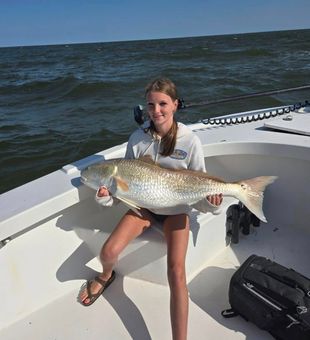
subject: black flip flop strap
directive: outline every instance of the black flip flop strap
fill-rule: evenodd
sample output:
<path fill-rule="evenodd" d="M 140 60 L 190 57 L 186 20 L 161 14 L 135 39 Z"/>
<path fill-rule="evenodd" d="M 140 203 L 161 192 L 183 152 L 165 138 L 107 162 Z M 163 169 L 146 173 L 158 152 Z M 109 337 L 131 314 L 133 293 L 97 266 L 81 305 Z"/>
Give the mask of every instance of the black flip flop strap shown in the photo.
<path fill-rule="evenodd" d="M 109 279 L 105 281 L 103 280 L 98 276 L 97 276 L 93 279 L 95 280 L 99 283 L 105 288 L 105 286 L 109 285 L 114 279 L 115 277 L 115 271 L 113 270 L 111 275 Z"/>
<path fill-rule="evenodd" d="M 110 279 L 103 281 L 105 280 L 103 280 L 99 277 L 98 276 L 93 279 L 98 282 L 98 283 L 102 285 L 103 288 L 109 280 Z"/>

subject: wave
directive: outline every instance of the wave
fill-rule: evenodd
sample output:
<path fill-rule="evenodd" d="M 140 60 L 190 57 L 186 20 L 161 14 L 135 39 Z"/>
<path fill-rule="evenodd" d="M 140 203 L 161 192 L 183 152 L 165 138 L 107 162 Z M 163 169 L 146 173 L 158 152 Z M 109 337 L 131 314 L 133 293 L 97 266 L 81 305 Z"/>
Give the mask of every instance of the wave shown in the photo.
<path fill-rule="evenodd" d="M 232 58 L 239 58 L 241 59 L 251 57 L 270 57 L 274 55 L 274 52 L 269 49 L 261 48 L 248 48 L 246 49 L 225 50 L 223 51 L 217 50 L 219 51 L 213 53 L 214 57 L 221 59 Z"/>
<path fill-rule="evenodd" d="M 93 97 L 104 92 L 118 90 L 120 87 L 120 83 L 116 81 L 115 82 L 111 81 L 106 82 L 100 81 L 102 82 L 92 82 L 80 83 L 70 89 L 67 93 L 63 95 L 64 98 L 71 97 L 69 98 L 74 98 L 89 97 L 89 96 Z"/>
<path fill-rule="evenodd" d="M 26 125 L 22 124 L 2 124 L 4 125 L 0 125 L 0 133 L 4 132 L 9 132 L 16 131 L 25 132 L 25 128 L 26 130 L 28 129 Z"/>
<path fill-rule="evenodd" d="M 240 58 L 240 59 L 256 57 L 271 57 L 275 54 L 272 50 L 265 48 L 248 48 L 244 49 L 242 48 L 230 49 L 226 47 L 221 48 L 217 48 L 205 46 L 197 46 L 190 48 L 185 48 L 180 50 L 176 50 L 171 53 L 166 52 L 166 53 L 160 52 L 160 58 L 170 60 L 178 61 L 206 60 L 204 61 L 213 60 L 218 60 L 222 61 L 231 58 Z M 155 56 L 150 54 L 149 56 L 148 54 L 143 57 L 147 57 L 149 59 L 155 59 Z"/>
<path fill-rule="evenodd" d="M 44 98 L 51 100 L 60 99 L 72 99 L 84 97 L 93 97 L 108 91 L 109 92 L 122 88 L 122 82 L 116 81 L 104 81 L 86 82 L 72 75 L 69 75 L 65 77 L 60 77 L 46 81 L 39 81 L 27 82 L 20 84 L 0 87 L 0 95 L 9 97 L 10 96 L 25 96 L 25 100 L 30 101 L 36 100 Z"/>
<path fill-rule="evenodd" d="M 58 77 L 50 80 L 30 81 L 31 82 L 23 81 L 18 82 L 14 85 L 4 86 L 0 87 L 0 94 L 23 94 L 36 93 L 40 94 L 55 90 L 71 87 L 76 85 L 79 81 L 79 79 L 72 75 L 70 75 L 63 77 Z"/>
<path fill-rule="evenodd" d="M 237 52 L 237 54 L 242 55 L 246 57 L 248 56 L 251 57 L 261 56 L 268 57 L 272 56 L 274 54 L 271 50 L 262 48 L 251 48 L 241 51 Z"/>

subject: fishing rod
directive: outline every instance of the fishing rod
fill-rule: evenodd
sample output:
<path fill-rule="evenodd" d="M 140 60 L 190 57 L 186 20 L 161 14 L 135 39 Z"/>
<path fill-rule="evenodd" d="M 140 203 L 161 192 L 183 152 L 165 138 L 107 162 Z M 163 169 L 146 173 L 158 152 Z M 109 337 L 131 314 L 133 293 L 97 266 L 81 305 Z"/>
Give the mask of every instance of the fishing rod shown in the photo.
<path fill-rule="evenodd" d="M 258 92 L 244 95 L 232 96 L 224 98 L 218 100 L 198 102 L 199 103 L 188 103 L 187 105 L 183 99 L 178 99 L 178 109 L 185 109 L 194 107 L 198 107 L 211 105 L 230 102 L 251 98 L 258 97 L 266 96 L 283 93 L 298 91 L 303 90 L 310 89 L 310 85 L 305 85 L 297 87 L 282 89 L 274 90 Z M 142 104 L 134 107 L 134 117 L 136 122 L 141 126 L 144 122 L 144 113 Z"/>
<path fill-rule="evenodd" d="M 187 108 L 204 106 L 217 104 L 222 103 L 229 102 L 246 99 L 256 97 L 266 96 L 283 93 L 298 91 L 303 90 L 310 89 L 310 85 L 305 85 L 297 87 L 267 91 L 253 93 L 244 95 L 232 96 L 217 100 L 211 101 L 206 101 L 197 103 L 193 103 L 185 104 L 184 100 L 183 99 L 179 99 L 178 109 L 183 109 Z"/>

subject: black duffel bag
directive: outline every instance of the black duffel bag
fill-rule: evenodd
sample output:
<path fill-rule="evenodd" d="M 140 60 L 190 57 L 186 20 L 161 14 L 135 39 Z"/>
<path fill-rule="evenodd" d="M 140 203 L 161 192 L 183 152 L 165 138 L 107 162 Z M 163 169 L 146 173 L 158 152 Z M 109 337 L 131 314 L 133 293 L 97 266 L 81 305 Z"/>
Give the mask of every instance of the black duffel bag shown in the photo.
<path fill-rule="evenodd" d="M 229 302 L 232 308 L 223 311 L 222 315 L 227 318 L 239 315 L 248 321 L 252 322 L 260 328 L 269 332 L 275 339 L 284 340 L 310 340 L 310 279 L 309 279 L 293 270 L 285 267 L 264 257 L 255 255 L 251 255 L 239 268 L 234 274 L 231 279 L 229 289 Z"/>

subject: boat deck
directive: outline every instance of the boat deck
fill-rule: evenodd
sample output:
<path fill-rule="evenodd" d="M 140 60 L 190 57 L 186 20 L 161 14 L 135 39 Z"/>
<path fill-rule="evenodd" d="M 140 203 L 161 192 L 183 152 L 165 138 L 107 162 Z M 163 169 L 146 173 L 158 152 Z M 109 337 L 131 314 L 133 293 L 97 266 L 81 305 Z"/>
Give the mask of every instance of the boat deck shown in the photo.
<path fill-rule="evenodd" d="M 76 298 L 82 280 L 75 281 L 74 289 L 36 312 L 0 331 L 0 339 L 13 340 L 20 338 L 22 333 L 24 339 L 55 339 L 59 340 L 76 339 L 134 339 L 138 340 L 155 339 L 165 340 L 171 339 L 169 312 L 169 288 L 165 286 L 125 276 L 118 274 L 113 284 L 104 292 L 104 296 L 99 298 L 94 305 L 86 308 L 77 303 Z M 310 268 L 307 255 L 310 234 L 306 231 L 265 224 L 258 228 L 253 228 L 250 235 L 246 236 L 241 234 L 239 243 L 228 247 L 206 264 L 203 268 L 188 284 L 190 298 L 189 331 L 188 339 L 225 338 L 232 340 L 247 339 L 255 340 L 272 339 L 270 335 L 239 317 L 231 319 L 224 319 L 219 312 L 228 307 L 228 291 L 229 281 L 236 268 L 250 255 L 254 253 L 266 256 L 284 265 L 291 267 L 310 277 Z M 156 230 L 150 230 L 148 236 L 157 238 L 158 234 Z"/>
<path fill-rule="evenodd" d="M 127 208 L 123 207 L 103 208 L 94 203 L 92 190 L 79 184 L 80 169 L 98 160 L 119 157 L 124 153 L 124 145 L 94 155 L 0 196 L 0 240 L 9 241 L 0 243 L 0 256 L 2 303 L 0 311 L 0 339 L 15 340 L 22 337 L 26 339 L 58 340 L 111 339 L 160 340 L 171 339 L 169 308 L 169 290 L 166 277 L 166 247 L 159 227 L 151 228 L 126 248 L 116 268 L 117 276 L 112 286 L 90 307 L 81 306 L 76 299 L 81 285 L 86 279 L 94 277 L 100 268 L 97 256 L 104 241 Z M 224 319 L 220 312 L 228 306 L 228 290 L 230 278 L 236 269 L 249 255 L 254 254 L 265 256 L 310 277 L 309 255 L 310 225 L 309 203 L 310 183 L 310 140 L 307 134 L 294 133 L 299 117 L 309 120 L 309 108 L 291 114 L 294 120 L 284 120 L 280 117 L 268 119 L 268 123 L 279 120 L 272 128 L 266 126 L 264 120 L 244 124 L 216 126 L 198 124 L 191 126 L 203 143 L 208 172 L 231 181 L 263 175 L 278 175 L 278 180 L 267 189 L 264 201 L 264 211 L 269 222 L 258 228 L 253 228 L 248 236 L 240 235 L 240 243 L 227 246 L 225 224 L 227 207 L 234 202 L 228 200 L 223 206 L 223 213 L 217 216 L 206 214 L 197 217 L 197 223 L 191 223 L 192 231 L 187 257 L 187 273 L 190 298 L 189 329 L 188 340 L 205 339 L 257 340 L 272 339 L 268 334 L 240 318 Z"/>

